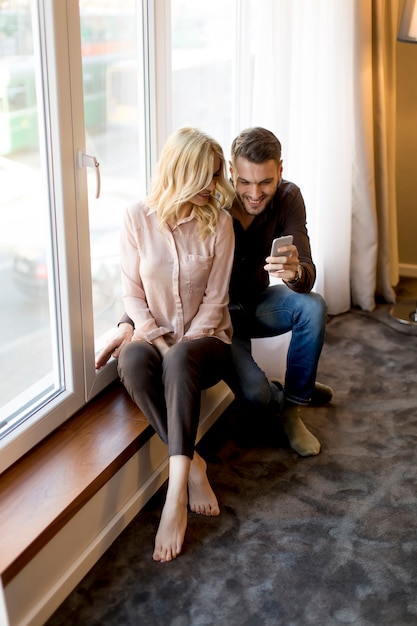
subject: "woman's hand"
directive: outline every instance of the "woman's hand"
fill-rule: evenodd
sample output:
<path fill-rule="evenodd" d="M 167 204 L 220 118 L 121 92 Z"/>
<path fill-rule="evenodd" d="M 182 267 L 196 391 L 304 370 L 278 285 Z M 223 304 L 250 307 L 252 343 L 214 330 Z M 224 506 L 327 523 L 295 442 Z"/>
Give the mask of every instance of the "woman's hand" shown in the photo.
<path fill-rule="evenodd" d="M 162 357 L 164 357 L 168 351 L 170 347 L 163 336 L 159 336 L 161 337 L 158 337 L 152 341 L 152 345 L 153 345 L 157 348 L 160 353 Z"/>
<path fill-rule="evenodd" d="M 117 328 L 112 336 L 110 336 L 106 344 L 96 359 L 95 368 L 99 369 L 107 363 L 111 356 L 117 359 L 123 347 L 132 340 L 134 330 L 131 324 L 123 322 Z"/>

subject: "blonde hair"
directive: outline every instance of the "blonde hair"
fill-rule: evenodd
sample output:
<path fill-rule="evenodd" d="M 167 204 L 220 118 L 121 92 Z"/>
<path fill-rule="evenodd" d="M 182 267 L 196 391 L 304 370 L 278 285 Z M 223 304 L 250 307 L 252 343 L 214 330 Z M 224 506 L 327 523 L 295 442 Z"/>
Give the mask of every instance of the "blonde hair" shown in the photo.
<path fill-rule="evenodd" d="M 214 160 L 216 155 L 220 160 L 220 169 L 217 174 L 215 192 L 211 194 L 204 206 L 193 206 L 202 239 L 214 232 L 218 222 L 220 209 L 229 207 L 233 200 L 234 192 L 227 179 L 225 158 L 220 144 L 211 137 L 196 128 L 185 127 L 177 130 L 170 136 L 164 146 L 152 178 L 150 192 L 146 200 L 147 205 L 157 210 L 160 230 L 166 222 L 173 218 L 178 218 L 180 207 L 206 188 L 212 182 L 214 174 Z"/>

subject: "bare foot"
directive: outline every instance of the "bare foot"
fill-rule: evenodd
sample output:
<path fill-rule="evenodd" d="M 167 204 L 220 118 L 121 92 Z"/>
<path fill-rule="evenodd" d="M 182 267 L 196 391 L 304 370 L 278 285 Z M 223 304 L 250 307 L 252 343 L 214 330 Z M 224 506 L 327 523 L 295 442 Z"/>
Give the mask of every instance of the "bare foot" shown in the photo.
<path fill-rule="evenodd" d="M 189 503 L 190 509 L 195 513 L 210 516 L 218 516 L 220 512 L 217 499 L 209 483 L 206 472 L 207 465 L 205 461 L 195 452 L 191 463 L 188 481 Z"/>
<path fill-rule="evenodd" d="M 291 448 L 296 451 L 299 455 L 304 457 L 318 455 L 321 448 L 321 444 L 317 439 L 306 427 L 299 416 L 296 412 L 292 412 L 291 414 L 283 417 L 283 422 L 284 430 L 288 438 Z"/>
<path fill-rule="evenodd" d="M 186 503 L 180 503 L 176 499 L 171 505 L 167 500 L 164 505 L 158 530 L 156 535 L 153 556 L 153 560 L 161 562 L 167 562 L 176 558 L 181 552 L 187 525 L 187 507 Z"/>

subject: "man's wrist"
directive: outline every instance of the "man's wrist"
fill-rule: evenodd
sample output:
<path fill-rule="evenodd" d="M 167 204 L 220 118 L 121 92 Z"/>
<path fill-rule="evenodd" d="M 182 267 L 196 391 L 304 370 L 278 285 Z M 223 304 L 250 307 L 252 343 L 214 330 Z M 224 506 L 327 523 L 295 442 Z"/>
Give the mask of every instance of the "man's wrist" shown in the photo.
<path fill-rule="evenodd" d="M 129 316 L 125 313 L 124 314 L 120 320 L 117 325 L 118 327 L 122 324 L 129 324 L 134 330 L 134 323 Z"/>
<path fill-rule="evenodd" d="M 301 265 L 299 263 L 298 265 L 295 274 L 295 275 L 294 279 L 290 281 L 286 281 L 288 285 L 293 285 L 297 283 L 302 279 L 303 269 Z"/>

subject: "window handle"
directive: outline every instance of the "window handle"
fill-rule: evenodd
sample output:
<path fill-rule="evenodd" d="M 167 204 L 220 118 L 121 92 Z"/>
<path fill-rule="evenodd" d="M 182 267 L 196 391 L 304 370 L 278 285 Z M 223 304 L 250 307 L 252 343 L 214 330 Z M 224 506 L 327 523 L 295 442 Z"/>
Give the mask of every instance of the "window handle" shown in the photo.
<path fill-rule="evenodd" d="M 96 200 L 100 197 L 101 184 L 100 171 L 100 165 L 95 156 L 90 155 L 83 153 L 80 149 L 78 156 L 78 164 L 80 168 L 87 167 L 95 168 L 97 185 L 96 192 Z"/>

